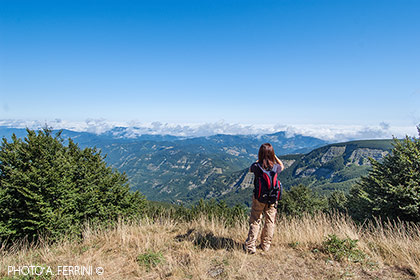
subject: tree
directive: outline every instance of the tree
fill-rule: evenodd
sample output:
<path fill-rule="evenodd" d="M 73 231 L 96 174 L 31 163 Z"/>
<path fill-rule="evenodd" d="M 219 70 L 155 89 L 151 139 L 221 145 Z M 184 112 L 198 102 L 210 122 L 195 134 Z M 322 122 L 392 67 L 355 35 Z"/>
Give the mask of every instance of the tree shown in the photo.
<path fill-rule="evenodd" d="M 348 204 L 349 210 L 353 217 L 359 220 L 375 216 L 392 220 L 399 219 L 405 221 L 420 222 L 420 139 L 412 138 L 407 136 L 402 140 L 394 139 L 393 148 L 390 154 L 384 157 L 382 162 L 371 159 L 372 168 L 367 176 L 362 178 L 361 182 L 351 189 Z M 420 135 L 420 127 L 418 129 Z"/>
<path fill-rule="evenodd" d="M 53 240 L 64 234 L 79 234 L 85 222 L 90 221 L 96 224 L 113 222 L 118 216 L 133 216 L 141 214 L 145 206 L 145 198 L 139 193 L 130 191 L 125 174 L 121 174 L 107 166 L 101 153 L 94 148 L 81 149 L 70 138 L 66 147 L 63 140 L 60 136 L 60 132 L 53 136 L 51 129 L 45 128 L 37 132 L 27 129 L 27 137 L 23 140 L 13 135 L 10 143 L 3 137 L 0 149 L 0 241 L 7 238 L 11 241 L 18 238 L 27 237 L 31 240 L 36 240 L 40 234 L 46 234 Z"/>
<path fill-rule="evenodd" d="M 343 213 L 347 212 L 346 206 L 347 200 L 346 194 L 343 191 L 339 190 L 334 190 L 328 197 L 328 206 L 329 210 L 336 211 Z"/>
<path fill-rule="evenodd" d="M 300 216 L 306 213 L 313 214 L 319 211 L 324 211 L 327 207 L 327 200 L 316 195 L 309 187 L 303 185 L 299 185 L 291 188 L 289 191 L 285 192 L 283 196 L 278 205 L 278 209 L 281 214 L 296 216 Z"/>

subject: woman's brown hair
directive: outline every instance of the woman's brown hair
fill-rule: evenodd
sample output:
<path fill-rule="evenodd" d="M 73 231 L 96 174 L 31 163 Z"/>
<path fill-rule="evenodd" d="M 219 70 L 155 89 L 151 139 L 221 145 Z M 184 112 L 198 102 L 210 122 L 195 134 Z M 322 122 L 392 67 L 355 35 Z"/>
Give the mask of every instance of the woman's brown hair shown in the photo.
<path fill-rule="evenodd" d="M 275 153 L 273 148 L 271 144 L 269 143 L 266 143 L 262 144 L 259 150 L 258 156 L 258 160 L 260 164 L 262 167 L 263 168 L 267 170 L 271 170 L 272 169 L 275 162 Z"/>

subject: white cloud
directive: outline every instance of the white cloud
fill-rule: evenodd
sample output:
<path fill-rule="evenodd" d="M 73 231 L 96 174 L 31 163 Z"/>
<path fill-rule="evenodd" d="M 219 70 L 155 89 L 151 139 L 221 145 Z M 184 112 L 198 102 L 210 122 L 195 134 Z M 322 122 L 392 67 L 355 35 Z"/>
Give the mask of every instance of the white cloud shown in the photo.
<path fill-rule="evenodd" d="M 151 134 L 166 134 L 170 135 L 190 137 L 208 136 L 218 134 L 230 134 L 234 135 L 243 134 L 261 134 L 270 133 L 278 131 L 272 126 L 258 127 L 250 125 L 238 124 L 232 124 L 221 121 L 221 122 L 197 124 L 175 124 L 155 122 L 149 124 L 145 123 L 141 123 L 131 122 L 127 129 L 131 131 L 132 135 Z"/>
<path fill-rule="evenodd" d="M 382 122 L 379 124 L 382 130 L 388 130 L 390 128 L 390 124 L 385 122 Z"/>
<path fill-rule="evenodd" d="M 110 121 L 103 119 L 88 119 L 81 122 L 69 121 L 58 119 L 47 121 L 21 120 L 12 120 L 0 120 L 0 126 L 5 126 L 9 127 L 39 129 L 47 125 L 55 129 L 66 129 L 80 132 L 84 131 L 99 134 L 106 132 L 112 132 L 116 136 L 121 136 L 134 138 L 144 134 L 167 135 L 190 137 L 208 136 L 218 134 L 229 134 L 233 135 L 246 134 L 252 134 L 257 135 L 274 133 L 281 131 L 285 131 L 287 136 L 291 137 L 297 134 L 316 137 L 322 139 L 333 142 L 337 142 L 353 140 L 366 139 L 392 138 L 394 136 L 399 138 L 407 135 L 414 136 L 418 136 L 417 130 L 415 126 L 393 126 L 387 122 L 382 122 L 376 126 L 348 125 L 286 125 L 280 124 L 270 125 L 266 124 L 260 125 L 253 125 L 232 123 L 228 123 L 221 121 L 213 123 L 191 124 L 179 124 L 155 122 L 149 123 L 144 123 L 137 121 L 120 122 Z M 117 127 L 122 127 L 122 129 L 111 130 Z"/>
<path fill-rule="evenodd" d="M 415 126 L 392 126 L 386 122 L 382 122 L 377 126 L 348 125 L 305 125 L 288 127 L 289 129 L 295 133 L 319 138 L 333 142 L 339 142 L 352 140 L 373 139 L 389 139 L 393 137 L 401 138 L 406 135 L 415 136 L 417 135 Z"/>

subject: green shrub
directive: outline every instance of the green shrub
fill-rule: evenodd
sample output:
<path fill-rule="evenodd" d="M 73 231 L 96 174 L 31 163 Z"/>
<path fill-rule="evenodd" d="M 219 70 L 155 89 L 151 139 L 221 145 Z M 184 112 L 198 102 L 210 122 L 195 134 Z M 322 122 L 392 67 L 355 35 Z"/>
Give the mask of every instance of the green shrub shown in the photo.
<path fill-rule="evenodd" d="M 200 200 L 197 204 L 191 207 L 189 211 L 192 219 L 198 217 L 202 215 L 207 215 L 209 219 L 214 219 L 212 218 L 220 219 L 228 225 L 233 225 L 237 222 L 242 221 L 246 216 L 246 210 L 245 206 L 237 205 L 233 207 L 230 207 L 223 201 L 216 202 L 215 200 Z"/>
<path fill-rule="evenodd" d="M 357 244 L 358 240 L 351 239 L 349 238 L 341 239 L 334 234 L 329 234 L 325 239 L 322 244 L 321 251 L 332 256 L 335 260 L 339 261 L 346 260 L 353 262 L 359 262 L 364 260 L 365 254 L 357 248 Z"/>
<path fill-rule="evenodd" d="M 302 185 L 292 187 L 289 191 L 284 192 L 283 196 L 278 205 L 278 210 L 280 214 L 294 216 L 301 216 L 305 214 L 305 213 L 314 214 L 319 211 L 325 211 L 328 206 L 327 200 L 316 195 L 309 187 Z"/>
<path fill-rule="evenodd" d="M 167 216 L 173 219 L 184 221 L 191 221 L 205 215 L 210 219 L 218 219 L 226 225 L 229 226 L 233 226 L 237 223 L 242 222 L 248 218 L 247 209 L 242 205 L 236 205 L 232 207 L 228 206 L 225 201 L 207 200 L 201 199 L 199 202 L 189 207 L 181 205 L 167 205 L 155 202 L 149 202 L 146 211 L 150 219 L 158 218 L 161 216 Z"/>
<path fill-rule="evenodd" d="M 339 213 L 344 213 L 348 210 L 346 208 L 347 198 L 344 192 L 342 191 L 334 190 L 328 197 L 328 206 L 329 210 L 334 211 L 341 212 Z"/>
<path fill-rule="evenodd" d="M 145 253 L 141 254 L 137 257 L 137 261 L 139 265 L 146 267 L 146 268 L 148 271 L 161 263 L 165 261 L 165 259 L 162 253 L 160 252 L 154 252 L 150 250 Z"/>

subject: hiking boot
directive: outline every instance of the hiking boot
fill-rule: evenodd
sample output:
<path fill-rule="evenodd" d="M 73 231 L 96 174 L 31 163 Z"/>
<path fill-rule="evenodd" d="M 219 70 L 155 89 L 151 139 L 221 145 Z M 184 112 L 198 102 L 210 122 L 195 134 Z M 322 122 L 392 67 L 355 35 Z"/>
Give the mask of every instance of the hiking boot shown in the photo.
<path fill-rule="evenodd" d="M 269 247 L 264 246 L 261 244 L 259 245 L 258 245 L 257 249 L 259 249 L 263 251 L 264 252 L 268 252 L 268 251 L 270 247 L 268 246 Z"/>
<path fill-rule="evenodd" d="M 256 253 L 256 249 L 253 249 L 253 250 L 249 248 L 246 247 L 246 245 L 243 245 L 243 251 L 244 249 L 245 253 L 250 254 L 255 254 Z"/>

